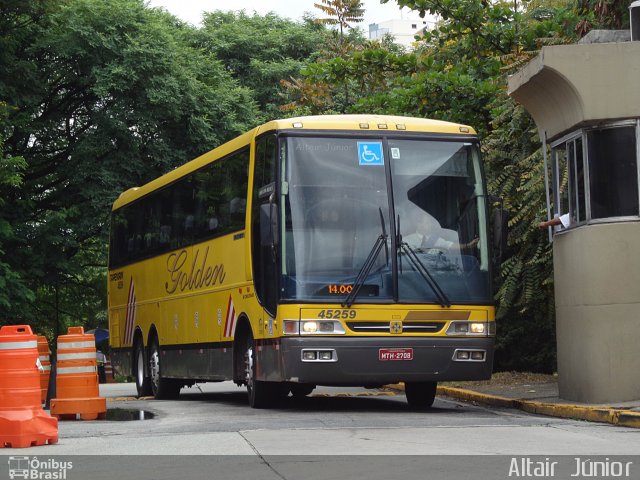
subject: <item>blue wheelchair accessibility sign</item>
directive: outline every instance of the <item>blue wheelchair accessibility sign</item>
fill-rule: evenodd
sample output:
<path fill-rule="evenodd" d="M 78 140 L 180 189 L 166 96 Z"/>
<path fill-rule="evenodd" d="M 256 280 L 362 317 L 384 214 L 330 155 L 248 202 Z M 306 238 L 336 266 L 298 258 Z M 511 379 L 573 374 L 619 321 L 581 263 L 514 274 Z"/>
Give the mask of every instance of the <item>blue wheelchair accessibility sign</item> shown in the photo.
<path fill-rule="evenodd" d="M 357 142 L 358 148 L 359 165 L 384 165 L 384 160 L 383 153 L 382 142 Z"/>

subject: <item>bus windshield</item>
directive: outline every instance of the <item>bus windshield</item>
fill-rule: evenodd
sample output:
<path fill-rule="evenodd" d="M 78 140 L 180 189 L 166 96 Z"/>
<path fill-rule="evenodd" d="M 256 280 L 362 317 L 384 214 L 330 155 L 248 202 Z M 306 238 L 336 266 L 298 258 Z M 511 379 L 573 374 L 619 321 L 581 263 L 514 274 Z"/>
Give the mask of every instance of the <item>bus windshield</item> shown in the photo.
<path fill-rule="evenodd" d="M 464 142 L 409 138 L 379 139 L 361 138 L 287 137 L 283 145 L 282 193 L 282 272 L 281 291 L 283 300 L 332 302 L 341 303 L 352 290 L 354 282 L 378 241 L 384 242 L 358 292 L 357 303 L 371 303 L 397 301 L 408 303 L 440 303 L 438 289 L 453 303 L 490 303 L 489 260 L 485 195 L 477 145 Z M 397 273 L 397 281 L 394 285 L 394 267 Z"/>

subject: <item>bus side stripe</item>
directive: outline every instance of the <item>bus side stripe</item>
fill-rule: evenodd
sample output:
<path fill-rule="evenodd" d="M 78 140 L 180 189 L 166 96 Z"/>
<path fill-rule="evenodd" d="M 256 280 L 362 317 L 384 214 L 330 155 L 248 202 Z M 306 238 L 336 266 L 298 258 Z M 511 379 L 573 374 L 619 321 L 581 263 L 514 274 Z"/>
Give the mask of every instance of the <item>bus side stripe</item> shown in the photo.
<path fill-rule="evenodd" d="M 133 282 L 133 278 L 130 283 L 129 293 L 127 302 L 126 319 L 125 325 L 124 328 L 124 344 L 128 344 L 128 334 L 129 324 L 131 312 L 130 310 L 131 306 L 131 301 Z"/>
<path fill-rule="evenodd" d="M 224 334 L 225 337 L 230 337 L 232 333 L 234 320 L 235 320 L 235 311 L 233 301 L 230 295 L 228 305 L 225 325 Z"/>
<path fill-rule="evenodd" d="M 131 311 L 131 318 L 129 324 L 128 342 L 131 343 L 133 342 L 133 335 L 136 317 L 137 308 L 135 292 L 135 288 L 134 287 L 133 292 Z"/>
<path fill-rule="evenodd" d="M 136 308 L 135 302 L 136 302 L 134 282 L 132 277 L 130 284 L 129 294 L 127 306 L 127 316 L 125 325 L 124 338 L 124 343 L 128 344 L 132 342 L 133 332 L 133 328 L 135 316 Z"/>

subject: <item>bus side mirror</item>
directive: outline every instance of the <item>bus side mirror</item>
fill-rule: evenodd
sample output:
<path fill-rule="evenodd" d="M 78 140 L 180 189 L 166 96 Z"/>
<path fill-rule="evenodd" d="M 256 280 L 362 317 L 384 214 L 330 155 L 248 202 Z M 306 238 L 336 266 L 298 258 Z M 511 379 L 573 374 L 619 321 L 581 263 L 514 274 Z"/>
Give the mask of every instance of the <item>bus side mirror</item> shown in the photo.
<path fill-rule="evenodd" d="M 508 224 L 509 214 L 504 208 L 502 198 L 490 197 L 490 202 L 493 207 L 492 223 L 493 257 L 494 264 L 499 265 L 503 261 L 507 248 Z"/>
<path fill-rule="evenodd" d="M 277 204 L 270 203 L 260 205 L 260 232 L 261 246 L 275 246 L 278 242 Z"/>

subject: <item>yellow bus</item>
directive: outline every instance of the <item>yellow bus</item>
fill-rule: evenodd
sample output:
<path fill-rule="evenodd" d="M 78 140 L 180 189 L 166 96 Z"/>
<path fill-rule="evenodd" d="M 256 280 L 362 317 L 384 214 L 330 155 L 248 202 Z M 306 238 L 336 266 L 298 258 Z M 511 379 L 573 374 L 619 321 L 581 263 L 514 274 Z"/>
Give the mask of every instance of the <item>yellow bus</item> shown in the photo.
<path fill-rule="evenodd" d="M 428 409 L 433 403 L 438 381 L 488 379 L 492 371 L 495 323 L 491 284 L 491 257 L 487 198 L 477 136 L 471 127 L 427 119 L 370 115 L 306 116 L 268 122 L 145 185 L 122 193 L 113 205 L 109 257 L 109 324 L 113 365 L 118 373 L 135 378 L 138 394 L 166 398 L 177 397 L 181 388 L 199 382 L 231 380 L 246 387 L 251 407 L 273 406 L 291 393 L 294 397 L 308 396 L 317 385 L 374 387 L 403 381 L 409 406 Z"/>

